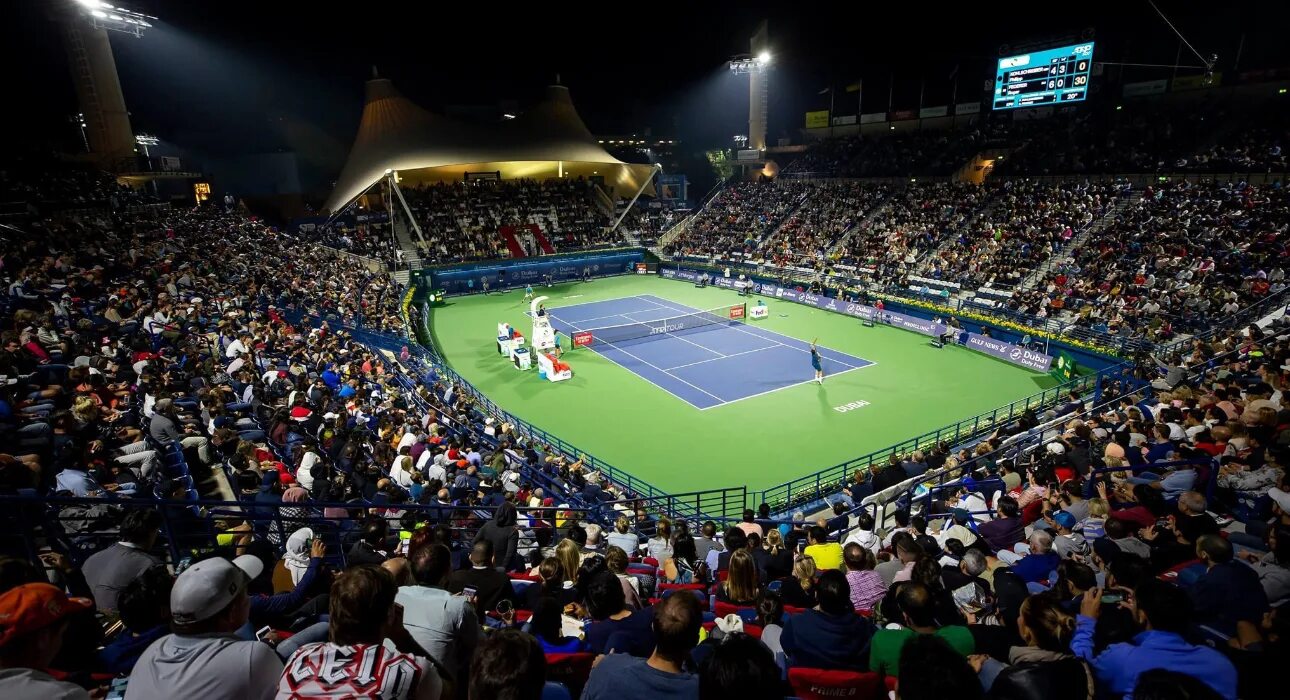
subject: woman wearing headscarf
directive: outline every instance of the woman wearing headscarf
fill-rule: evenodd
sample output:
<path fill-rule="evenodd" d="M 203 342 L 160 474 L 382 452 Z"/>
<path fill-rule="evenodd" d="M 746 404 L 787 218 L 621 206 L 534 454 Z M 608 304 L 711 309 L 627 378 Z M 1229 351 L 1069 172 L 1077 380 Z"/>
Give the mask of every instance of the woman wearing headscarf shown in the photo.
<path fill-rule="evenodd" d="M 299 529 L 288 538 L 283 559 L 284 564 L 291 577 L 293 585 L 297 585 L 307 569 L 311 558 L 311 550 L 314 534 L 311 528 L 306 527 Z"/>
<path fill-rule="evenodd" d="M 518 545 L 517 514 L 516 506 L 509 502 L 503 502 L 494 513 L 493 518 L 482 526 L 475 536 L 472 544 L 486 539 L 492 544 L 494 555 L 493 566 L 503 573 L 511 569 Z"/>
<path fill-rule="evenodd" d="M 285 490 L 282 494 L 281 500 L 283 505 L 277 511 L 275 521 L 269 532 L 269 540 L 276 545 L 280 544 L 288 537 L 287 533 L 292 532 L 306 522 L 309 514 L 307 508 L 303 506 L 309 499 L 309 492 L 301 487 L 293 485 Z"/>

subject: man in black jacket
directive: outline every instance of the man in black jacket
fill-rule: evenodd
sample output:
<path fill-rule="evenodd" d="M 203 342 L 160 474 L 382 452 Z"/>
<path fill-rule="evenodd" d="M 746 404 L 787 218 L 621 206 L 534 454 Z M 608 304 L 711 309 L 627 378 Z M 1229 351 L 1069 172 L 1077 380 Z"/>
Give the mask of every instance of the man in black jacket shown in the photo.
<path fill-rule="evenodd" d="M 501 600 L 509 600 L 513 602 L 512 589 L 509 578 L 492 566 L 494 552 L 491 542 L 485 538 L 475 543 L 470 555 L 471 568 L 452 572 L 447 589 L 452 593 L 462 593 L 469 589 L 474 589 L 473 600 L 477 614 L 481 620 L 487 612 L 496 610 Z"/>
<path fill-rule="evenodd" d="M 517 515 L 516 507 L 511 502 L 503 502 L 496 510 L 492 519 L 481 527 L 476 536 L 474 542 L 489 541 L 495 558 L 489 563 L 499 571 L 504 572 L 509 571 L 515 557 L 518 544 Z"/>
<path fill-rule="evenodd" d="M 388 558 L 385 551 L 388 531 L 388 524 L 384 518 L 372 516 L 365 521 L 359 540 L 349 550 L 346 555 L 347 565 L 351 567 L 365 565 L 372 565 L 379 566 Z"/>

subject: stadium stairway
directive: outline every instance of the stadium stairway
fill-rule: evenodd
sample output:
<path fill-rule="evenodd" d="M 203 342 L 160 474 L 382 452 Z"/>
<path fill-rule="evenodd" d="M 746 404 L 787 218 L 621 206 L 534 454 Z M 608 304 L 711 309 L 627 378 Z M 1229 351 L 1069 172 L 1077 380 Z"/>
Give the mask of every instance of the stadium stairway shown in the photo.
<path fill-rule="evenodd" d="M 512 258 L 523 258 L 527 256 L 515 233 L 515 226 L 502 226 L 499 230 L 504 239 Z"/>
<path fill-rule="evenodd" d="M 761 250 L 766 243 L 774 239 L 775 236 L 782 227 L 792 221 L 797 214 L 812 199 L 810 191 L 802 194 L 800 198 L 791 209 L 780 217 L 774 224 L 763 229 L 757 237 L 755 249 Z"/>
<path fill-rule="evenodd" d="M 1116 200 L 1115 206 L 1111 208 L 1101 217 L 1079 231 L 1060 250 L 1050 257 L 1025 278 L 1017 287 L 1022 290 L 1031 290 L 1044 280 L 1053 267 L 1061 261 L 1068 259 L 1074 251 L 1080 248 L 1089 240 L 1115 221 L 1117 216 L 1127 210 L 1137 199 L 1130 192 L 1129 196 L 1122 197 Z"/>
<path fill-rule="evenodd" d="M 888 194 L 859 221 L 854 225 L 827 250 L 826 258 L 831 259 L 840 251 L 844 250 L 850 239 L 860 231 L 867 230 L 873 222 L 887 210 L 898 192 L 894 191 Z"/>
<path fill-rule="evenodd" d="M 419 269 L 423 266 L 419 250 L 412 237 L 409 227 L 405 225 L 396 217 L 394 229 L 402 260 L 409 269 Z"/>
<path fill-rule="evenodd" d="M 532 225 L 532 231 L 537 241 L 540 248 L 544 254 L 554 254 L 556 251 L 552 244 L 539 227 Z"/>

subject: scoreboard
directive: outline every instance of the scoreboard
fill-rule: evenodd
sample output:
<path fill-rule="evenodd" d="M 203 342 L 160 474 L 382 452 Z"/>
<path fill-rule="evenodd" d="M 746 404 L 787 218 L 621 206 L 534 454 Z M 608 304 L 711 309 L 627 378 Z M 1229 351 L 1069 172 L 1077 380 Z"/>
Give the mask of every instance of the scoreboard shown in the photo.
<path fill-rule="evenodd" d="M 998 62 L 993 99 L 993 108 L 999 110 L 1084 101 L 1087 95 L 1092 64 L 1093 42 L 1000 58 Z"/>

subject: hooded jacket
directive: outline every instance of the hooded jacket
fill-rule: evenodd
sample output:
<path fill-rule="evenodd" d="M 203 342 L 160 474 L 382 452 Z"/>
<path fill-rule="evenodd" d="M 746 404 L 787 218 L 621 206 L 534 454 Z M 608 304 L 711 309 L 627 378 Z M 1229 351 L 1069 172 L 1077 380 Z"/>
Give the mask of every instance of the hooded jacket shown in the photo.
<path fill-rule="evenodd" d="M 477 533 L 473 542 L 487 540 L 492 543 L 494 556 L 493 565 L 500 570 L 508 571 L 515 557 L 518 544 L 517 511 L 514 505 L 508 502 L 498 507 L 494 514 L 493 519 L 483 525 Z"/>

